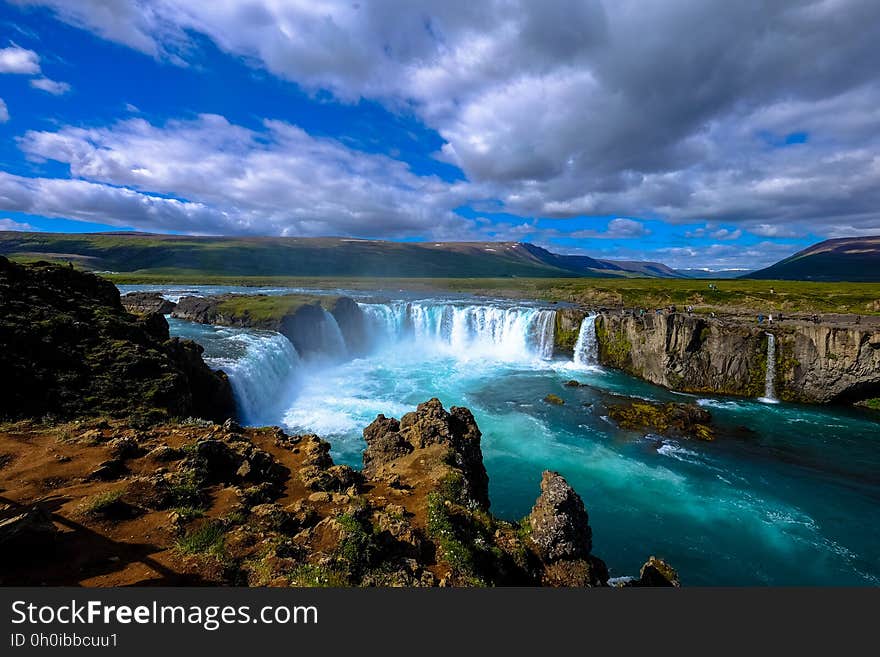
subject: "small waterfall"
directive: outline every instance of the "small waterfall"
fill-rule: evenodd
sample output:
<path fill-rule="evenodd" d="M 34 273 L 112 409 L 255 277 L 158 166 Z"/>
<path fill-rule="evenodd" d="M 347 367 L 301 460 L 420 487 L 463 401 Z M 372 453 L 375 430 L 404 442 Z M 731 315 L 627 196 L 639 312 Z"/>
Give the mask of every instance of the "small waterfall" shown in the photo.
<path fill-rule="evenodd" d="M 587 315 L 583 320 L 580 327 L 578 337 L 574 347 L 573 360 L 575 364 L 583 366 L 595 366 L 598 361 L 598 348 L 595 325 L 596 315 Z"/>
<path fill-rule="evenodd" d="M 347 354 L 347 349 L 344 337 L 340 328 L 334 316 L 329 312 L 322 308 L 323 314 L 320 324 L 319 333 L 322 344 L 320 348 L 320 353 L 332 359 L 343 359 Z"/>
<path fill-rule="evenodd" d="M 775 390 L 776 360 L 776 353 L 775 336 L 768 332 L 767 337 L 766 372 L 765 377 L 765 392 L 762 401 L 772 403 L 777 402 Z"/>
<path fill-rule="evenodd" d="M 245 345 L 245 355 L 237 359 L 211 359 L 209 364 L 225 371 L 229 378 L 243 421 L 249 424 L 261 424 L 265 422 L 271 422 L 276 415 L 275 411 L 284 403 L 286 395 L 292 392 L 292 384 L 301 359 L 288 339 L 279 334 L 251 334 L 243 333 L 230 339 L 239 341 Z"/>
<path fill-rule="evenodd" d="M 278 412 L 295 392 L 295 383 L 301 362 L 300 356 L 287 338 L 276 332 L 204 325 L 172 318 L 168 320 L 171 334 L 178 337 L 194 340 L 204 348 L 204 359 L 211 368 L 223 370 L 228 376 L 242 421 L 254 425 L 274 422 Z"/>
<path fill-rule="evenodd" d="M 371 326 L 374 346 L 388 345 L 406 339 L 422 345 L 449 348 L 459 354 L 472 354 L 503 360 L 525 360 L 536 357 L 548 359 L 553 355 L 555 325 L 555 311 L 526 307 L 506 307 L 486 305 L 461 305 L 446 303 L 414 302 L 408 303 L 374 304 L 364 303 L 360 305 Z"/>

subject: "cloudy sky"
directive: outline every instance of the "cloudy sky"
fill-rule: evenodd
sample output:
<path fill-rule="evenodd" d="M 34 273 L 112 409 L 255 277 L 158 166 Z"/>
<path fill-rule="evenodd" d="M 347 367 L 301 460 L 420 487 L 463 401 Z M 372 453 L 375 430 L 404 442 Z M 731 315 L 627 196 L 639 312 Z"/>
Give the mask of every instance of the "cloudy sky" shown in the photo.
<path fill-rule="evenodd" d="M 880 6 L 876 0 L 477 0 L 211 0 L 0 0 L 0 230 L 86 231 L 120 229 L 203 234 L 340 235 L 407 240 L 528 240 L 558 252 L 659 260 L 676 267 L 751 268 L 766 265 L 824 237 L 880 233 Z"/>

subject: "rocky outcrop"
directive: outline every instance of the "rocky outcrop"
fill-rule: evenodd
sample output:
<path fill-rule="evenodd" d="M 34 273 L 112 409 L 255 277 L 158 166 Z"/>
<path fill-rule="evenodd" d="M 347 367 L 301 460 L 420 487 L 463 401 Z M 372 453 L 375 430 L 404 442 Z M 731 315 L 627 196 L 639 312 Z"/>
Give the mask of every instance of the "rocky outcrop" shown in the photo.
<path fill-rule="evenodd" d="M 572 306 L 557 308 L 555 312 L 554 343 L 554 355 L 570 357 L 573 355 L 575 345 L 577 341 L 581 324 L 587 313 L 584 309 L 577 307 Z"/>
<path fill-rule="evenodd" d="M 124 310 L 116 287 L 104 279 L 63 266 L 40 263 L 24 266 L 0 258 L 0 368 L 9 383 L 0 402 L 0 417 L 11 418 L 54 416 L 62 418 L 86 415 L 141 416 L 153 418 L 194 416 L 222 420 L 235 414 L 232 390 L 224 373 L 211 371 L 201 358 L 202 348 L 193 342 L 169 338 L 167 321 L 158 313 L 137 318 Z"/>
<path fill-rule="evenodd" d="M 121 302 L 124 308 L 130 313 L 140 315 L 159 314 L 164 315 L 171 314 L 177 304 L 163 297 L 160 293 L 154 292 L 132 292 L 121 296 Z"/>
<path fill-rule="evenodd" d="M 172 313 L 173 317 L 199 323 L 277 331 L 287 337 L 302 357 L 314 356 L 338 358 L 363 355 L 368 349 L 368 336 L 365 316 L 356 302 L 347 297 L 322 297 L 310 295 L 285 295 L 279 296 L 230 294 L 211 297 L 182 296 Z"/>
<path fill-rule="evenodd" d="M 794 321 L 762 327 L 740 321 L 674 313 L 638 315 L 625 313 L 602 313 L 597 317 L 596 330 L 600 362 L 664 387 L 685 392 L 759 397 L 763 395 L 767 368 L 767 332 L 771 330 L 776 339 L 775 362 L 777 396 L 782 400 L 808 403 L 853 402 L 880 396 L 880 332 L 870 327 L 840 326 Z"/>
<path fill-rule="evenodd" d="M 648 431 L 665 436 L 692 438 L 709 441 L 714 440 L 715 433 L 711 425 L 712 417 L 708 411 L 696 405 L 669 402 L 664 404 L 640 400 L 627 399 L 616 403 L 608 404 L 607 409 L 608 416 L 624 429 Z"/>
<path fill-rule="evenodd" d="M 608 572 L 604 562 L 591 555 L 592 545 L 592 533 L 587 512 L 582 500 L 562 476 L 555 472 L 544 471 L 541 482 L 541 492 L 527 520 L 530 528 L 529 539 L 544 567 L 543 578 L 544 584 L 570 586 L 598 586 L 607 584 Z"/>
<path fill-rule="evenodd" d="M 368 445 L 363 473 L 333 462 L 329 443 L 314 435 L 289 435 L 278 428 L 243 428 L 231 421 L 221 425 L 193 420 L 152 425 L 148 430 L 132 428 L 123 420 L 80 421 L 64 425 L 16 423 L 14 437 L 0 433 L 0 449 L 16 451 L 3 468 L 10 511 L 0 511 L 0 584 L 130 585 L 147 583 L 302 586 L 606 586 L 609 576 L 604 563 L 592 553 L 592 533 L 583 501 L 559 473 L 545 472 L 540 495 L 530 515 L 518 524 L 501 520 L 488 511 L 487 481 L 480 451 L 480 431 L 468 409 L 444 409 L 437 400 L 430 400 L 399 420 L 380 416 L 365 431 Z M 675 578 L 656 563 L 629 582 L 664 585 Z M 53 489 L 51 516 L 33 505 Z M 28 540 L 5 549 L 7 537 L 25 536 Z M 148 554 L 150 567 L 131 566 Z M 106 476 L 92 476 L 104 466 Z M 53 522 L 67 529 L 55 533 Z"/>
<path fill-rule="evenodd" d="M 804 322 L 794 326 L 785 326 L 773 330 L 776 337 L 776 352 L 777 394 L 781 399 L 794 401 L 827 403 L 832 402 L 852 403 L 880 396 L 880 331 L 869 328 L 860 328 L 856 325 L 848 327 L 832 327 Z"/>
<path fill-rule="evenodd" d="M 438 399 L 434 398 L 419 405 L 415 412 L 406 413 L 399 421 L 381 415 L 362 432 L 368 447 L 363 453 L 364 475 L 368 477 L 381 477 L 387 474 L 398 459 L 433 446 L 442 447 L 441 458 L 460 472 L 462 493 L 467 500 L 484 509 L 489 509 L 488 478 L 483 462 L 480 443 L 481 433 L 470 411 L 462 407 L 453 407 L 447 413 Z"/>

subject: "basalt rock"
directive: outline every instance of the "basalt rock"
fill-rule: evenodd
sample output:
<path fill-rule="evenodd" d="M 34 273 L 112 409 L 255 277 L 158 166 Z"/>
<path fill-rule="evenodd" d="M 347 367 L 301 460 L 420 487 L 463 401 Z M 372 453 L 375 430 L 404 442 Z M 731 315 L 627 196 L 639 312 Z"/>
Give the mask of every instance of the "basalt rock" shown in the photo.
<path fill-rule="evenodd" d="M 587 512 L 581 498 L 559 473 L 546 471 L 542 474 L 541 493 L 528 518 L 530 530 L 529 540 L 543 564 L 543 583 L 554 586 L 604 586 L 608 579 L 608 572 L 604 562 L 592 555 L 592 533 Z"/>
<path fill-rule="evenodd" d="M 600 362 L 664 387 L 685 392 L 759 397 L 763 395 L 767 368 L 768 331 L 775 336 L 776 393 L 781 400 L 808 403 L 854 403 L 880 396 L 880 331 L 870 325 L 819 323 L 787 318 L 785 322 L 760 326 L 733 319 L 721 319 L 677 313 L 650 313 L 643 316 L 621 313 L 602 313 L 597 317 L 596 330 Z"/>
<path fill-rule="evenodd" d="M 712 419 L 711 415 L 707 410 L 695 405 L 678 403 L 659 403 L 640 400 L 626 400 L 608 406 L 608 415 L 624 429 L 648 431 L 667 436 L 694 438 L 709 441 L 714 440 L 715 432 L 711 425 Z"/>
<path fill-rule="evenodd" d="M 677 572 L 668 564 L 664 560 L 651 556 L 647 562 L 642 566 L 639 579 L 636 585 L 640 586 L 657 587 L 680 587 L 680 583 Z"/>
<path fill-rule="evenodd" d="M 134 314 L 145 315 L 156 313 L 163 315 L 171 314 L 177 304 L 165 298 L 159 293 L 155 292 L 133 292 L 121 296 L 121 302 L 124 308 L 129 312 Z"/>
<path fill-rule="evenodd" d="M 365 477 L 375 476 L 384 466 L 413 451 L 435 445 L 447 447 L 446 459 L 462 473 L 463 495 L 485 509 L 489 507 L 488 478 L 483 462 L 480 444 L 481 433 L 470 411 L 462 407 L 452 407 L 448 413 L 437 398 L 419 404 L 416 411 L 405 414 L 400 421 L 380 416 L 363 431 L 367 447 L 363 457 Z"/>
<path fill-rule="evenodd" d="M 0 256 L 0 369 L 10 384 L 0 400 L 0 417 L 15 418 L 53 416 L 64 418 L 92 415 L 128 416 L 137 415 L 156 419 L 195 416 L 221 420 L 236 414 L 232 391 L 225 374 L 210 370 L 201 358 L 202 348 L 193 342 L 168 339 L 167 325 L 160 314 L 138 318 L 125 311 L 115 286 L 102 278 L 67 267 L 45 263 L 18 265 Z"/>

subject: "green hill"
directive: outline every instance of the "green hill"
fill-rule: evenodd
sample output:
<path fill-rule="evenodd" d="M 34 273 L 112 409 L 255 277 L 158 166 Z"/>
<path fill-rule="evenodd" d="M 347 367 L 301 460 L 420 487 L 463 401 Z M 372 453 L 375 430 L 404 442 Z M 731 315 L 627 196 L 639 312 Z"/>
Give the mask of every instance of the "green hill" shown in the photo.
<path fill-rule="evenodd" d="M 61 234 L 54 233 L 0 232 L 0 254 L 19 261 L 50 260 L 75 263 L 79 267 L 95 271 L 140 274 L 250 276 L 442 277 L 476 278 L 501 277 L 591 277 L 675 276 L 676 272 L 656 263 L 618 262 L 581 256 L 558 255 L 531 244 L 510 242 L 467 242 L 411 243 L 339 238 L 237 237 L 199 237 L 134 233 Z"/>
<path fill-rule="evenodd" d="M 771 280 L 837 281 L 864 282 L 880 282 L 880 236 L 859 237 L 830 239 L 809 247 L 767 268 L 745 275 L 740 278 Z"/>

